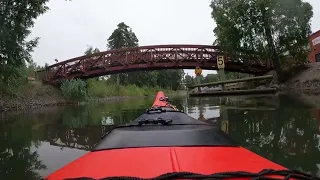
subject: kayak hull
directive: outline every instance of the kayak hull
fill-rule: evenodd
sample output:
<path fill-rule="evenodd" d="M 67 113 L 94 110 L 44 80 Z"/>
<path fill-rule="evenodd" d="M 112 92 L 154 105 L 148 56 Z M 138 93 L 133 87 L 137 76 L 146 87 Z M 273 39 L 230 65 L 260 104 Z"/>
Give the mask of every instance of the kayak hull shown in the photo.
<path fill-rule="evenodd" d="M 48 176 L 48 180 L 63 179 L 73 177 L 73 178 L 88 177 L 96 179 L 114 176 L 131 176 L 145 178 L 151 178 L 170 172 L 191 172 L 205 174 L 209 174 L 223 172 L 245 171 L 255 173 L 267 168 L 278 170 L 283 170 L 285 168 L 259 156 L 241 147 L 153 147 L 151 148 L 140 148 L 118 149 L 112 150 L 91 152 L 78 159 L 65 167 Z"/>

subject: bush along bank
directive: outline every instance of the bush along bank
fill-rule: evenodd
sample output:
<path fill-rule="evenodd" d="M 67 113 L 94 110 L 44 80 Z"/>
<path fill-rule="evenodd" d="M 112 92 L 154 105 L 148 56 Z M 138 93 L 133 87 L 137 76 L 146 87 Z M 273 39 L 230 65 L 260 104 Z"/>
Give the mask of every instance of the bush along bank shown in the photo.
<path fill-rule="evenodd" d="M 16 90 L 20 93 L 10 93 L 12 94 L 4 93 L 0 93 L 0 112 L 14 110 L 27 110 L 40 107 L 49 106 L 57 106 L 71 104 L 76 104 L 73 102 L 65 99 L 61 94 L 60 90 L 50 85 L 45 85 L 38 81 L 32 81 L 22 85 L 16 86 Z"/>
<path fill-rule="evenodd" d="M 158 87 L 141 87 L 134 85 L 120 85 L 120 86 L 109 84 L 104 80 L 91 79 L 85 80 L 74 79 L 61 82 L 59 88 L 53 86 L 44 84 L 38 81 L 32 81 L 28 82 L 22 87 L 16 87 L 19 89 L 19 93 L 12 94 L 2 93 L 0 95 L 0 112 L 15 110 L 21 110 L 25 111 L 31 109 L 42 107 L 52 106 L 75 105 L 90 102 L 105 102 L 123 100 L 127 99 L 142 98 L 148 96 L 154 96 L 159 89 L 169 94 L 176 94 L 180 92 L 165 89 Z"/>
<path fill-rule="evenodd" d="M 85 81 L 78 79 L 67 80 L 62 82 L 60 86 L 61 92 L 64 98 L 68 100 L 81 102 L 94 101 L 100 102 L 114 100 L 145 97 L 146 96 L 153 96 L 160 90 L 165 92 L 168 94 L 174 94 L 176 91 L 164 89 L 159 87 L 152 87 L 142 86 L 142 87 L 135 85 L 118 85 L 110 84 L 106 81 L 92 78 L 94 79 L 89 79 Z"/>

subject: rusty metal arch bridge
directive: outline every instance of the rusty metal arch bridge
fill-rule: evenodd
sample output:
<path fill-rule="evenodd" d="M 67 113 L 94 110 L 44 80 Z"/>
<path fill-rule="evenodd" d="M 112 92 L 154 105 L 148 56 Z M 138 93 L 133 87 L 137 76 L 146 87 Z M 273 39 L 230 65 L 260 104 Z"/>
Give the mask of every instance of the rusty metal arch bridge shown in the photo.
<path fill-rule="evenodd" d="M 245 73 L 257 75 L 261 75 L 272 69 L 270 69 L 264 64 L 257 61 L 247 61 L 244 64 L 242 61 L 230 59 L 225 53 L 219 51 L 219 47 L 207 45 L 159 45 L 155 46 L 143 46 L 132 48 L 126 48 L 106 51 L 90 55 L 82 56 L 57 63 L 49 66 L 43 71 L 36 72 L 41 79 L 54 84 L 59 79 L 83 78 L 82 79 L 132 71 L 143 70 L 174 69 L 193 69 L 197 66 L 207 70 L 217 70 L 217 56 L 225 56 L 225 70 L 229 71 Z"/>

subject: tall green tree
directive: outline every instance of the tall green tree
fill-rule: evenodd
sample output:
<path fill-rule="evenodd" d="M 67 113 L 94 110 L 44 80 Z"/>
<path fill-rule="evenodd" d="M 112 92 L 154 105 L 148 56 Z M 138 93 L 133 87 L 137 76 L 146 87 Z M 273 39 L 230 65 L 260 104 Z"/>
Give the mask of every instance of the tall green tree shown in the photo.
<path fill-rule="evenodd" d="M 33 50 L 33 48 L 37 46 L 39 39 L 38 37 L 28 41 L 26 40 L 31 32 L 30 28 L 32 28 L 34 24 L 34 20 L 40 15 L 44 13 L 48 10 L 48 7 L 45 5 L 48 0 L 17 1 L 16 1 L 2 0 L 0 2 L 0 43 L 0 85 L 2 91 L 7 89 L 6 87 L 15 82 L 14 79 L 21 77 L 21 68 L 25 67 L 26 62 L 30 62 L 32 58 L 30 54 Z"/>
<path fill-rule="evenodd" d="M 108 39 L 107 42 L 107 48 L 112 49 L 116 49 L 132 47 L 136 47 L 139 45 L 139 41 L 137 37 L 130 27 L 123 22 L 122 22 L 117 25 L 117 28 L 116 28 Z"/>
<path fill-rule="evenodd" d="M 110 49 L 116 49 L 132 47 L 137 47 L 139 44 L 139 42 L 137 37 L 130 27 L 123 22 L 122 22 L 117 25 L 117 28 L 116 28 L 108 39 L 107 42 L 107 48 Z M 121 82 L 121 84 L 127 84 L 128 80 L 128 74 L 126 73 L 120 73 L 122 74 L 115 75 L 111 75 L 110 77 L 110 81 L 115 82 L 117 82 L 118 86 Z"/>
<path fill-rule="evenodd" d="M 312 6 L 308 3 L 301 0 L 236 0 L 212 0 L 210 7 L 212 8 L 212 17 L 216 22 L 217 26 L 214 31 L 217 38 L 215 43 L 221 46 L 222 50 L 230 53 L 233 58 L 238 58 L 246 63 L 247 59 L 263 60 L 273 63 L 277 72 L 280 73 L 281 69 L 279 57 L 283 53 L 287 52 L 297 60 L 304 61 L 306 58 L 306 47 L 308 43 L 308 37 L 311 33 L 310 28 L 310 20 L 313 15 Z"/>

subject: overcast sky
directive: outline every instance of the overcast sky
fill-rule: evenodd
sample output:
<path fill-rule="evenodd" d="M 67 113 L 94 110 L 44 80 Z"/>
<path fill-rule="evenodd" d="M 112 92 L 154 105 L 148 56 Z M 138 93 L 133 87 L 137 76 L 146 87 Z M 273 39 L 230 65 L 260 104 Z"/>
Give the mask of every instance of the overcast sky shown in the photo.
<path fill-rule="evenodd" d="M 211 17 L 211 8 L 209 7 L 211 0 L 72 0 L 72 2 L 67 2 L 63 0 L 51 0 L 48 4 L 50 10 L 46 13 L 38 18 L 32 32 L 31 37 L 40 37 L 40 41 L 39 45 L 32 54 L 34 61 L 38 64 L 43 65 L 46 63 L 53 64 L 55 58 L 61 61 L 83 55 L 88 45 L 98 47 L 101 51 L 106 50 L 106 44 L 108 38 L 116 27 L 118 23 L 124 22 L 131 27 L 138 37 L 140 46 L 148 45 L 171 44 L 192 44 L 211 45 L 215 38 L 213 32 L 215 26 L 215 22 Z M 307 0 L 313 6 L 314 16 L 312 20 L 312 32 L 320 30 L 320 0 Z M 193 75 L 193 70 L 189 70 L 185 72 Z M 208 70 L 203 73 L 207 74 Z"/>

